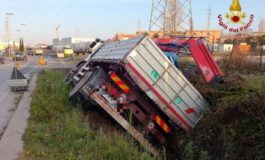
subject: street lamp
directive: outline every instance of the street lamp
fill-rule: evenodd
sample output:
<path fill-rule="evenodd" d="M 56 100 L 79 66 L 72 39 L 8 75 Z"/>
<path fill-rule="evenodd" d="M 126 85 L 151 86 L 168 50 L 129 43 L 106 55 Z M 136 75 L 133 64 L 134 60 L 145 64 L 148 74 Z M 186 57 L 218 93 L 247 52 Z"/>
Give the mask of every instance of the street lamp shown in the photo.
<path fill-rule="evenodd" d="M 6 15 L 6 40 L 8 44 L 8 55 L 10 55 L 11 48 L 10 47 L 10 33 L 9 18 L 11 16 L 15 14 L 8 12 L 4 15 Z"/>
<path fill-rule="evenodd" d="M 24 37 L 24 28 L 22 28 L 26 26 L 26 24 L 21 24 L 22 36 L 22 40 Z"/>
<path fill-rule="evenodd" d="M 21 45 L 20 41 L 22 40 L 20 39 L 21 37 L 19 33 L 18 35 L 19 39 L 18 37 L 19 41 L 19 46 Z M 18 30 L 17 28 L 16 32 L 20 33 L 21 31 L 22 30 Z M 19 48 L 20 48 L 21 47 L 19 47 Z"/>

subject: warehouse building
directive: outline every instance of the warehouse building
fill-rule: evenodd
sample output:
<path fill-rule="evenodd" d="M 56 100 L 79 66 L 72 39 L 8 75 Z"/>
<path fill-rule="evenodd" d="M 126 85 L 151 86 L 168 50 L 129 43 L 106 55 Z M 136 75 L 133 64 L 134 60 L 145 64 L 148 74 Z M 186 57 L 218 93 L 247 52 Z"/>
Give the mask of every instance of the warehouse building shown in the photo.
<path fill-rule="evenodd" d="M 68 38 L 57 39 L 53 39 L 53 47 L 54 49 L 59 48 L 72 48 L 73 45 L 76 44 L 90 42 L 92 42 L 96 39 L 91 38 L 87 38 L 73 37 L 66 37 Z"/>

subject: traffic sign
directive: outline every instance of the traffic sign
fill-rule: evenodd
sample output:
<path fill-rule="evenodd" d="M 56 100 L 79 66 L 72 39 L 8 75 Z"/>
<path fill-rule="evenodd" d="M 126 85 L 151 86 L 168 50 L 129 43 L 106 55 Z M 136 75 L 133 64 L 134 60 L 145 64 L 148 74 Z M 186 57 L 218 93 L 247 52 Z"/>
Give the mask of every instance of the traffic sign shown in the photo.
<path fill-rule="evenodd" d="M 28 82 L 27 79 L 10 79 L 12 80 L 8 80 L 7 83 L 9 87 L 23 87 L 28 86 Z"/>

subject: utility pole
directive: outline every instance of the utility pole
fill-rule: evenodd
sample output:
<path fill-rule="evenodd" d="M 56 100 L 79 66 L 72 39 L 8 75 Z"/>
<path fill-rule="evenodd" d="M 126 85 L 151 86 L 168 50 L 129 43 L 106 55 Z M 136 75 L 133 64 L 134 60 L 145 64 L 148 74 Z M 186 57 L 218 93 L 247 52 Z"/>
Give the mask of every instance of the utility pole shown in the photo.
<path fill-rule="evenodd" d="M 152 0 L 152 5 L 151 14 L 150 18 L 149 31 L 157 31 L 162 34 L 165 35 L 169 34 L 173 35 L 184 34 L 188 31 L 191 32 L 193 31 L 193 24 L 192 11 L 191 0 Z"/>
<path fill-rule="evenodd" d="M 17 28 L 16 32 L 18 32 L 19 45 L 19 50 L 21 50 L 21 34 L 20 36 L 21 30 L 18 30 Z"/>
<path fill-rule="evenodd" d="M 25 46 L 24 35 L 24 27 L 27 25 L 25 24 L 21 24 L 22 40 L 22 46 L 23 44 L 22 50 L 25 51 L 25 47 L 26 48 Z"/>
<path fill-rule="evenodd" d="M 61 25 L 60 23 L 57 27 L 56 25 L 56 38 L 59 39 L 59 29 L 61 26 Z"/>
<path fill-rule="evenodd" d="M 23 39 L 24 33 L 24 28 L 22 28 L 26 26 L 26 24 L 21 24 L 22 37 Z"/>
<path fill-rule="evenodd" d="M 56 48 L 56 54 L 58 58 L 60 44 L 59 30 L 59 29 L 61 26 L 61 25 L 60 23 L 57 27 L 56 25 L 55 31 L 56 29 L 56 38 L 58 41 L 58 46 Z"/>
<path fill-rule="evenodd" d="M 261 36 L 259 39 L 261 48 L 260 53 L 260 68 L 262 71 L 263 59 L 263 47 L 265 43 L 265 35 Z"/>
<path fill-rule="evenodd" d="M 138 35 L 142 34 L 140 33 L 141 31 L 141 20 L 139 18 L 138 23 Z"/>
<path fill-rule="evenodd" d="M 209 6 L 208 13 L 208 17 L 207 26 L 208 31 L 209 30 L 211 25 L 212 11 L 211 6 Z"/>

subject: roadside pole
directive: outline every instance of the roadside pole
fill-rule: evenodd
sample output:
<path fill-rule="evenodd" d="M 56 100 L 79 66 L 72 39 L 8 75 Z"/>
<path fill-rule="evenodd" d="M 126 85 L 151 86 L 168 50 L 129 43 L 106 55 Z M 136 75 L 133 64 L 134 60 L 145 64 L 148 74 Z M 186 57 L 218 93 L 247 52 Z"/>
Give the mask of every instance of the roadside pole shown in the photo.
<path fill-rule="evenodd" d="M 265 37 L 265 35 L 261 36 L 263 37 L 260 37 L 261 50 L 260 51 L 260 70 L 262 70 L 263 54 L 263 49 Z"/>
<path fill-rule="evenodd" d="M 15 42 L 13 40 L 14 53 L 13 51 L 14 54 L 13 56 L 14 60 L 15 65 L 14 63 L 15 69 L 15 77 L 17 80 L 17 70 L 19 69 L 19 65 L 16 59 L 16 54 L 15 49 L 16 51 L 15 46 Z"/>

